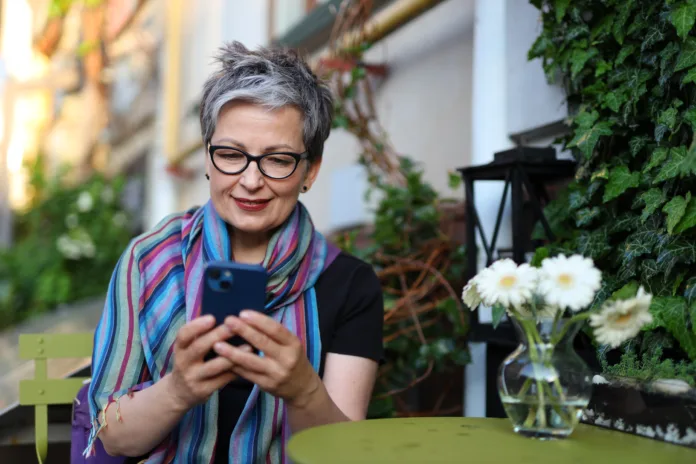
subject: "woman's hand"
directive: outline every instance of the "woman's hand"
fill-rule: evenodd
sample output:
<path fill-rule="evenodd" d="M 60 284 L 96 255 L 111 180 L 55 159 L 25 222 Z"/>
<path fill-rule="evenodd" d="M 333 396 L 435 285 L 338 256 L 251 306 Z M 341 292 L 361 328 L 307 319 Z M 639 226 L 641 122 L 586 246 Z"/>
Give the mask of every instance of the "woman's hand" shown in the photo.
<path fill-rule="evenodd" d="M 179 330 L 174 346 L 174 366 L 170 376 L 171 392 L 178 406 L 186 410 L 204 402 L 209 398 L 211 394 L 233 380 L 236 376 L 232 370 L 233 364 L 224 357 L 217 357 L 204 362 L 204 357 L 212 348 L 215 343 L 228 339 L 232 334 L 229 328 L 224 324 L 214 328 L 215 320 L 213 316 L 203 316 L 187 323 Z M 249 345 L 238 349 L 243 353 L 251 351 Z"/>
<path fill-rule="evenodd" d="M 268 316 L 256 311 L 243 311 L 239 318 L 231 316 L 225 320 L 225 324 L 233 332 L 264 353 L 262 356 L 232 346 L 222 341 L 214 344 L 214 350 L 231 364 L 233 372 L 256 384 L 264 391 L 285 400 L 289 405 L 301 407 L 308 402 L 321 384 L 321 380 L 310 364 L 301 341 L 285 327 Z"/>

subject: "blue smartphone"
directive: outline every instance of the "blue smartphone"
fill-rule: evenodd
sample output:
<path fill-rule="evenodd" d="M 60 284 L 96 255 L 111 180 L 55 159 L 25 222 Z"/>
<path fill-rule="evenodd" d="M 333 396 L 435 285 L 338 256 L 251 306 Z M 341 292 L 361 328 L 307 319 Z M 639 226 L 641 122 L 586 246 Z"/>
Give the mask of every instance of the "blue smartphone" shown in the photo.
<path fill-rule="evenodd" d="M 202 315 L 212 314 L 216 320 L 216 326 L 224 323 L 225 318 L 231 315 L 238 316 L 242 310 L 247 309 L 263 311 L 265 305 L 266 295 L 267 274 L 263 266 L 236 263 L 231 261 L 214 261 L 207 264 L 204 271 L 204 282 L 202 300 Z M 240 337 L 235 336 L 227 342 L 238 347 L 246 342 Z M 217 355 L 212 351 L 205 358 L 209 359 Z"/>

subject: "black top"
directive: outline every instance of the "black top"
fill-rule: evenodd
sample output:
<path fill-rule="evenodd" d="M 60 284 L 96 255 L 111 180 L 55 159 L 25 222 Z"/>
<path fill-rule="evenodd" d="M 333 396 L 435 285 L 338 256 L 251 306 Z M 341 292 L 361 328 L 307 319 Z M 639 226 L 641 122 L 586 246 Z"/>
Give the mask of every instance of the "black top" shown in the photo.
<path fill-rule="evenodd" d="M 382 337 L 383 319 L 383 301 L 380 283 L 371 266 L 351 255 L 340 253 L 319 278 L 315 285 L 322 349 L 319 375 L 323 376 L 324 364 L 326 353 L 344 354 L 371 359 L 379 362 L 383 355 Z M 218 438 L 216 447 L 215 464 L 227 464 L 230 436 L 242 412 L 253 386 L 250 382 L 239 379 L 222 388 L 219 395 Z"/>

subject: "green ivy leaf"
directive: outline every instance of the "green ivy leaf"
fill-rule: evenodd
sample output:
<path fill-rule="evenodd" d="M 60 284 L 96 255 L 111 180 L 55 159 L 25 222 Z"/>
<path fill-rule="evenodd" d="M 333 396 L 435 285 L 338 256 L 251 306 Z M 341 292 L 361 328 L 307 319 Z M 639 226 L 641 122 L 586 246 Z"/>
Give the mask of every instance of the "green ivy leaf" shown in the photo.
<path fill-rule="evenodd" d="M 657 244 L 658 242 L 658 237 L 654 230 L 650 229 L 643 229 L 630 235 L 624 244 L 624 259 L 629 261 L 641 256 L 651 253 Z"/>
<path fill-rule="evenodd" d="M 685 42 L 677 59 L 677 62 L 675 67 L 675 71 L 678 71 L 689 68 L 695 64 L 696 64 L 696 37 L 688 37 Z"/>
<path fill-rule="evenodd" d="M 581 191 L 574 191 L 569 194 L 569 205 L 572 210 L 576 210 L 582 207 L 588 203 L 590 199 L 585 189 Z"/>
<path fill-rule="evenodd" d="M 599 115 L 598 111 L 590 111 L 582 110 L 574 117 L 573 121 L 579 128 L 584 129 L 590 129 L 595 123 L 598 119 Z"/>
<path fill-rule="evenodd" d="M 658 24 L 652 26 L 644 38 L 641 47 L 641 52 L 644 52 L 655 44 L 663 40 L 664 40 L 665 36 L 660 25 Z"/>
<path fill-rule="evenodd" d="M 604 104 L 613 111 L 618 113 L 620 111 L 621 105 L 628 99 L 624 96 L 620 96 L 613 92 L 608 92 L 604 97 Z"/>
<path fill-rule="evenodd" d="M 615 20 L 615 14 L 606 14 L 600 21 L 598 25 L 594 27 L 591 31 L 590 38 L 593 42 L 598 39 L 603 37 L 611 32 L 612 25 Z"/>
<path fill-rule="evenodd" d="M 696 332 L 693 326 L 690 330 L 686 323 L 688 315 L 687 313 L 688 307 L 685 298 L 681 297 L 655 297 L 652 301 L 650 311 L 653 316 L 655 326 L 664 328 L 673 335 L 681 347 L 691 359 L 696 359 Z"/>
<path fill-rule="evenodd" d="M 571 77 L 574 78 L 583 70 L 587 62 L 592 58 L 598 54 L 598 50 L 594 47 L 587 50 L 579 48 L 575 48 L 572 53 L 570 58 L 571 66 Z"/>
<path fill-rule="evenodd" d="M 658 175 L 653 182 L 654 183 L 664 182 L 666 180 L 674 178 L 678 176 L 682 177 L 690 171 L 691 167 L 691 163 L 688 159 L 687 154 L 687 148 L 683 146 L 671 148 L 668 161 L 664 163 Z"/>
<path fill-rule="evenodd" d="M 692 132 L 696 132 L 696 107 L 690 107 L 690 108 L 686 110 L 683 114 L 683 119 L 691 125 Z"/>
<path fill-rule="evenodd" d="M 544 259 L 548 258 L 550 255 L 550 251 L 546 246 L 537 248 L 531 261 L 530 260 L 530 265 L 534 267 L 540 268 Z"/>
<path fill-rule="evenodd" d="M 614 234 L 622 232 L 631 231 L 637 229 L 641 222 L 639 217 L 633 213 L 627 212 L 622 215 L 618 218 L 610 223 L 608 234 Z"/>
<path fill-rule="evenodd" d="M 608 243 L 608 236 L 606 230 L 602 228 L 592 232 L 583 232 L 577 239 L 577 251 L 581 254 L 592 258 L 596 260 L 601 258 L 608 253 L 611 249 Z"/>
<path fill-rule="evenodd" d="M 534 60 L 532 59 L 543 57 L 548 49 L 553 46 L 552 40 L 548 37 L 546 33 L 542 33 L 536 40 L 530 49 L 528 53 L 528 60 Z"/>
<path fill-rule="evenodd" d="M 593 220 L 600 216 L 602 210 L 598 207 L 591 208 L 584 208 L 580 210 L 576 214 L 576 227 L 583 227 L 591 224 Z"/>
<path fill-rule="evenodd" d="M 618 66 L 622 64 L 625 60 L 635 52 L 636 48 L 634 44 L 628 44 L 621 48 L 617 57 L 615 61 L 615 65 Z"/>
<path fill-rule="evenodd" d="M 630 299 L 635 297 L 637 293 L 639 285 L 637 281 L 630 281 L 618 290 L 613 293 L 609 299 L 613 301 Z"/>
<path fill-rule="evenodd" d="M 650 216 L 662 206 L 666 199 L 662 190 L 657 188 L 651 188 L 651 189 L 642 193 L 639 197 L 645 205 L 645 207 L 642 213 L 641 218 L 642 222 L 645 222 L 648 218 Z"/>
<path fill-rule="evenodd" d="M 690 1 L 685 1 L 680 6 L 673 10 L 670 16 L 671 23 L 675 28 L 679 37 L 684 41 L 693 27 L 696 20 L 696 4 Z"/>
<path fill-rule="evenodd" d="M 650 140 L 648 136 L 643 135 L 641 136 L 636 136 L 632 138 L 629 142 L 630 153 L 634 157 L 643 149 Z"/>
<path fill-rule="evenodd" d="M 622 45 L 624 41 L 625 35 L 625 25 L 629 18 L 631 12 L 634 6 L 635 0 L 628 0 L 619 3 L 617 8 L 618 10 L 618 15 L 613 27 L 612 31 L 615 38 L 618 43 Z"/>
<path fill-rule="evenodd" d="M 674 130 L 677 119 L 678 111 L 675 107 L 671 107 L 661 113 L 658 117 L 658 123 L 667 126 L 670 130 Z"/>
<path fill-rule="evenodd" d="M 617 197 L 630 188 L 638 187 L 640 183 L 640 172 L 630 172 L 629 168 L 625 166 L 618 166 L 611 170 L 609 178 L 609 181 L 605 187 L 605 191 L 603 201 L 605 203 Z"/>
<path fill-rule="evenodd" d="M 575 132 L 576 136 L 569 144 L 569 148 L 576 147 L 584 154 L 585 158 L 590 159 L 601 136 L 613 135 L 611 129 L 612 123 L 607 121 L 603 121 L 597 123 L 589 129 L 580 128 Z"/>
<path fill-rule="evenodd" d="M 668 242 L 661 250 L 656 261 L 659 269 L 663 273 L 665 280 L 666 280 L 676 264 L 682 262 L 682 263 L 691 264 L 696 260 L 696 244 L 682 238 L 677 238 Z"/>
<path fill-rule="evenodd" d="M 684 85 L 689 83 L 696 82 L 696 68 L 691 68 L 683 78 L 682 80 L 682 84 Z"/>
<path fill-rule="evenodd" d="M 677 234 L 681 234 L 690 229 L 696 226 L 696 200 L 694 200 L 689 202 L 682 218 L 680 222 L 674 230 Z"/>
<path fill-rule="evenodd" d="M 669 129 L 665 124 L 657 124 L 654 131 L 654 136 L 656 143 L 660 143 Z"/>
<path fill-rule="evenodd" d="M 607 167 L 603 166 L 595 171 L 592 175 L 591 177 L 591 181 L 594 182 L 598 179 L 601 179 L 608 180 L 609 176 L 609 171 Z"/>
<path fill-rule="evenodd" d="M 689 304 L 696 301 L 696 276 L 695 276 L 688 279 L 685 286 L 684 296 Z"/>
<path fill-rule="evenodd" d="M 494 329 L 499 325 L 503 318 L 506 313 L 505 309 L 502 305 L 498 304 L 497 304 L 492 307 L 492 325 Z"/>
<path fill-rule="evenodd" d="M 691 198 L 691 194 L 689 191 L 685 197 L 679 196 L 674 197 L 663 207 L 662 211 L 667 214 L 667 226 L 668 234 L 672 234 L 674 228 L 681 220 L 686 212 L 686 208 Z"/>
<path fill-rule="evenodd" d="M 641 262 L 641 275 L 644 281 L 648 281 L 658 275 L 660 271 L 659 270 L 655 259 L 646 259 Z"/>
<path fill-rule="evenodd" d="M 570 0 L 555 0 L 555 4 L 556 20 L 557 22 L 561 22 L 561 21 L 565 15 L 568 7 L 570 3 Z"/>
<path fill-rule="evenodd" d="M 595 77 L 599 77 L 605 74 L 612 69 L 612 65 L 611 62 L 608 62 L 604 60 L 600 60 L 595 71 Z"/>
<path fill-rule="evenodd" d="M 669 153 L 669 149 L 665 147 L 660 147 L 654 150 L 647 165 L 642 172 L 646 174 L 654 168 L 662 164 L 667 157 Z"/>
<path fill-rule="evenodd" d="M 622 262 L 622 263 L 617 272 L 616 276 L 618 281 L 625 281 L 630 279 L 636 276 L 638 269 L 638 262 L 635 260 L 626 260 Z"/>

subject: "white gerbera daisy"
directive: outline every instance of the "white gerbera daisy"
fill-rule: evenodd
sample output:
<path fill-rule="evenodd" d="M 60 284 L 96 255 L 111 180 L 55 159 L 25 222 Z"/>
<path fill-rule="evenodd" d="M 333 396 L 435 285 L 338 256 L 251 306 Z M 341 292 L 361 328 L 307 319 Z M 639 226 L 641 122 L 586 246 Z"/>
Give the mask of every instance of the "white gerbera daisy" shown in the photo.
<path fill-rule="evenodd" d="M 462 300 L 464 304 L 472 310 L 475 310 L 479 306 L 482 301 L 481 295 L 479 294 L 476 283 L 476 277 L 473 277 L 467 284 L 464 288 L 462 294 Z"/>
<path fill-rule="evenodd" d="M 652 316 L 649 311 L 652 299 L 652 295 L 644 291 L 643 287 L 639 287 L 636 297 L 626 300 L 619 300 L 605 304 L 600 312 L 590 316 L 590 324 L 594 329 L 594 335 L 598 342 L 615 348 L 638 334 L 643 326 L 652 322 Z"/>
<path fill-rule="evenodd" d="M 483 302 L 488 306 L 499 304 L 507 308 L 511 306 L 517 308 L 531 301 L 537 282 L 537 273 L 535 269 L 526 264 L 518 265 L 510 259 L 504 259 L 495 262 L 489 267 L 481 271 L 476 277 L 476 286 Z"/>
<path fill-rule="evenodd" d="M 539 278 L 540 279 L 539 290 L 545 301 L 549 305 L 564 309 L 569 308 L 573 311 L 578 311 L 590 305 L 601 285 L 601 273 L 594 265 L 593 261 L 580 255 L 574 255 L 569 258 L 563 255 L 552 258 L 547 258 L 543 260 Z"/>

